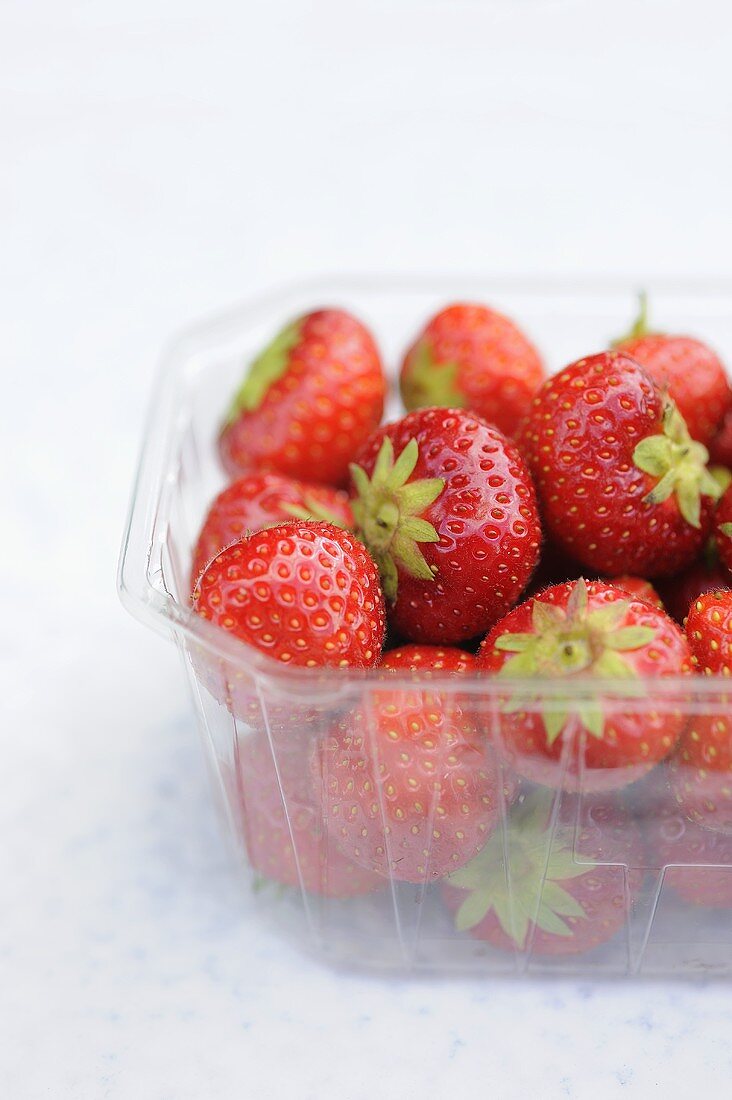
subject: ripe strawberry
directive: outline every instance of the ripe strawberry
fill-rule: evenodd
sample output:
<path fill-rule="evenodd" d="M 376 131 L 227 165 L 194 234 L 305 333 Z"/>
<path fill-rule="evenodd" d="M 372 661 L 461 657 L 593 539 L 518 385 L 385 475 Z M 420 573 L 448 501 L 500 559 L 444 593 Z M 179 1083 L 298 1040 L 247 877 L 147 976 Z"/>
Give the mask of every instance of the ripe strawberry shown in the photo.
<path fill-rule="evenodd" d="M 670 886 L 687 902 L 704 907 L 721 908 L 732 908 L 732 836 L 701 828 L 688 820 L 673 803 L 667 801 L 646 818 L 645 830 L 649 860 L 656 867 L 665 869 L 664 886 Z"/>
<path fill-rule="evenodd" d="M 194 610 L 204 618 L 284 664 L 311 667 L 322 666 L 364 668 L 378 664 L 385 636 L 385 619 L 383 598 L 375 565 L 361 543 L 345 531 L 330 524 L 294 520 L 264 529 L 224 549 L 208 566 L 199 579 L 192 598 Z"/>
<path fill-rule="evenodd" d="M 283 329 L 252 364 L 234 399 L 220 436 L 219 449 L 224 468 L 233 476 L 252 470 L 274 471 L 297 479 L 305 473 L 310 481 L 339 486 L 347 481 L 349 461 L 381 420 L 386 387 L 381 361 L 372 336 L 361 323 L 344 311 L 329 309 L 306 314 Z"/>
<path fill-rule="evenodd" d="M 634 598 L 644 600 L 658 608 L 663 609 L 664 605 L 658 593 L 651 583 L 644 578 L 627 575 L 622 575 L 613 579 L 612 583 L 615 587 L 631 594 Z"/>
<path fill-rule="evenodd" d="M 341 898 L 369 893 L 384 885 L 382 878 L 347 860 L 319 829 L 322 813 L 314 799 L 307 768 L 299 752 L 279 752 L 276 769 L 268 741 L 260 734 L 254 734 L 240 743 L 238 766 L 238 790 L 245 841 L 251 866 L 262 876 L 288 886 L 301 886 L 311 893 Z"/>
<path fill-rule="evenodd" d="M 627 811 L 609 796 L 563 797 L 554 833 L 552 829 L 552 797 L 541 790 L 517 802 L 509 815 L 505 838 L 496 830 L 480 853 L 466 866 L 450 875 L 443 887 L 443 899 L 455 918 L 456 928 L 500 948 L 546 956 L 580 954 L 608 941 L 624 926 L 632 899 L 642 883 L 642 871 L 630 869 L 642 865 L 642 838 Z"/>
<path fill-rule="evenodd" d="M 615 347 L 640 363 L 659 386 L 675 402 L 692 438 L 708 446 L 732 403 L 732 393 L 723 364 L 713 350 L 697 339 L 685 336 L 672 336 L 649 332 L 647 321 L 647 299 L 642 295 L 639 315 L 628 336 L 616 343 Z"/>
<path fill-rule="evenodd" d="M 712 504 L 720 494 L 719 485 L 706 469 L 707 452 L 701 444 L 692 441 L 675 406 L 665 398 L 643 369 L 625 354 L 610 351 L 574 363 L 546 382 L 533 400 L 532 409 L 523 426 L 520 441 L 535 480 L 543 516 L 551 538 L 590 569 L 612 576 L 628 572 L 649 577 L 672 575 L 691 562 L 703 546 L 711 521 Z"/>
<path fill-rule="evenodd" d="M 714 531 L 719 559 L 728 572 L 732 572 L 732 485 L 723 493 L 716 510 L 714 520 Z M 727 576 L 725 585 L 730 582 Z"/>
<path fill-rule="evenodd" d="M 732 832 L 732 713 L 728 694 L 714 692 L 700 696 L 695 711 L 668 765 L 669 783 L 679 807 L 690 820 L 711 829 Z M 686 623 L 686 632 L 695 667 L 703 674 L 727 677 L 732 676 L 732 591 L 722 591 L 701 596 L 690 608 Z"/>
<path fill-rule="evenodd" d="M 716 549 L 708 544 L 700 558 L 680 574 L 675 577 L 664 580 L 659 587 L 666 611 L 682 626 L 692 604 L 705 593 L 725 589 L 731 584 L 728 572 L 720 565 Z"/>
<path fill-rule="evenodd" d="M 235 541 L 266 526 L 296 518 L 326 521 L 345 528 L 353 527 L 353 517 L 346 493 L 324 486 L 312 485 L 270 473 L 245 475 L 228 486 L 215 498 L 208 511 L 193 553 L 191 573 L 191 587 L 195 587 L 195 583 L 206 565 L 223 549 Z"/>
<path fill-rule="evenodd" d="M 622 591 L 608 583 L 579 581 L 556 586 L 521 604 L 496 625 L 484 641 L 477 655 L 478 667 L 508 680 L 537 680 L 535 694 L 518 684 L 512 697 L 503 704 L 500 720 L 503 750 L 520 775 L 547 785 L 588 792 L 618 788 L 640 777 L 674 747 L 685 721 L 679 710 L 631 703 L 640 691 L 636 679 L 688 675 L 692 660 L 683 634 L 667 615 L 644 601 L 624 597 Z M 576 677 L 600 677 L 606 680 L 596 695 L 575 686 Z M 556 688 L 566 678 L 567 696 Z"/>
<path fill-rule="evenodd" d="M 425 677 L 429 677 L 433 671 L 440 675 L 471 672 L 475 667 L 475 657 L 470 653 L 454 647 L 446 647 L 410 644 L 388 651 L 384 656 L 380 666 L 383 669 L 398 671 L 410 671 L 422 673 Z"/>
<path fill-rule="evenodd" d="M 694 666 L 702 673 L 710 675 L 732 676 L 732 591 L 723 590 L 704 594 L 690 607 L 685 626 Z"/>
<path fill-rule="evenodd" d="M 473 858 L 498 820 L 501 797 L 499 773 L 492 753 L 463 706 L 458 693 L 419 688 L 394 690 L 385 685 L 338 723 L 313 760 L 313 771 L 320 788 L 328 830 L 346 856 L 369 870 L 403 881 L 422 883 L 437 879 Z"/>
<path fill-rule="evenodd" d="M 537 561 L 541 534 L 532 482 L 514 445 L 479 417 L 461 411 L 432 408 L 417 411 L 373 434 L 351 470 L 356 497 L 352 504 L 357 527 L 380 568 L 392 626 L 397 633 L 413 641 L 437 644 L 459 643 L 484 631 L 514 603 L 526 586 Z"/>
<path fill-rule="evenodd" d="M 531 398 L 544 379 L 543 364 L 535 348 L 511 320 L 499 313 L 482 305 L 456 304 L 444 309 L 434 316 L 406 355 L 402 366 L 400 383 L 403 401 L 408 410 L 429 406 L 469 409 L 511 436 L 529 408 Z"/>

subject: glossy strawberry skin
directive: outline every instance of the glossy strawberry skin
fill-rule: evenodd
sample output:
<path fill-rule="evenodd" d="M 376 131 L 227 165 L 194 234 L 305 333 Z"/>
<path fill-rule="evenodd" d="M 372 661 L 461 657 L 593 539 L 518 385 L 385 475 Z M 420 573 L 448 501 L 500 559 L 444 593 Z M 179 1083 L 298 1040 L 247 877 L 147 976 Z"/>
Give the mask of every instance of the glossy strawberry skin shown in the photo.
<path fill-rule="evenodd" d="M 242 412 L 223 428 L 219 441 L 220 458 L 231 477 L 250 471 L 273 471 L 297 479 L 305 473 L 310 481 L 342 487 L 348 479 L 348 463 L 380 421 L 386 392 L 386 385 L 379 353 L 371 334 L 360 322 L 343 310 L 324 309 L 309 314 L 302 320 L 297 344 L 291 349 L 285 373 L 271 384 L 257 408 Z"/>
<path fill-rule="evenodd" d="M 266 526 L 288 521 L 293 518 L 292 507 L 302 510 L 323 509 L 346 529 L 353 526 L 353 518 L 347 496 L 344 492 L 320 485 L 314 485 L 270 473 L 246 475 L 237 479 L 218 494 L 209 508 L 193 553 L 191 573 L 192 588 L 206 565 L 223 549 L 232 543 Z"/>
<path fill-rule="evenodd" d="M 473 304 L 455 304 L 444 309 L 434 316 L 406 355 L 401 370 L 401 388 L 406 407 L 411 409 L 439 404 L 468 408 L 509 436 L 514 434 L 520 421 L 528 411 L 531 399 L 544 379 L 544 368 L 538 352 L 515 324 L 505 316 L 485 306 Z M 454 377 L 444 402 L 434 400 L 434 392 L 420 387 L 418 366 L 421 356 L 427 355 L 438 375 L 448 365 L 454 365 Z"/>
<path fill-rule="evenodd" d="M 434 673 L 440 675 L 469 673 L 476 668 L 475 657 L 467 651 L 454 647 L 449 647 L 409 644 L 391 650 L 385 653 L 379 668 L 394 671 L 404 671 L 417 672 L 427 677 Z"/>
<path fill-rule="evenodd" d="M 416 411 L 374 433 L 356 461 L 370 475 L 386 435 L 390 438 L 397 456 L 413 438 L 419 446 L 419 459 L 410 480 L 442 478 L 446 487 L 422 515 L 435 527 L 440 541 L 420 545 L 425 559 L 436 575 L 433 581 L 420 580 L 400 570 L 396 602 L 388 608 L 390 624 L 399 635 L 418 643 L 446 645 L 459 643 L 482 633 L 518 599 L 528 582 L 538 560 L 541 532 L 532 481 L 515 446 L 483 420 L 463 411 L 431 408 Z"/>
<path fill-rule="evenodd" d="M 718 503 L 714 518 L 714 532 L 716 540 L 716 546 L 720 561 L 728 573 L 732 573 L 732 484 L 722 496 Z M 726 584 L 730 583 L 728 575 Z"/>
<path fill-rule="evenodd" d="M 200 577 L 192 597 L 192 606 L 199 615 L 283 664 L 310 667 L 371 667 L 379 662 L 385 634 L 385 616 L 383 598 L 376 568 L 362 544 L 348 533 L 330 524 L 290 521 L 256 533 L 226 548 L 212 561 Z"/>
<path fill-rule="evenodd" d="M 699 672 L 708 675 L 732 676 L 732 591 L 709 592 L 699 597 L 690 608 L 686 621 L 686 633 L 695 666 Z"/>
<path fill-rule="evenodd" d="M 346 859 L 321 830 L 322 812 L 314 797 L 305 758 L 301 752 L 291 747 L 279 750 L 276 769 L 267 738 L 259 732 L 240 743 L 235 797 L 240 809 L 240 817 L 250 864 L 257 873 L 270 880 L 292 887 L 302 887 L 310 893 L 331 897 L 344 898 L 370 893 L 384 886 L 383 879 Z"/>
<path fill-rule="evenodd" d="M 565 550 L 588 568 L 609 576 L 630 573 L 652 578 L 677 573 L 697 557 L 709 532 L 713 508 L 711 498 L 702 495 L 700 525 L 697 529 L 683 518 L 674 493 L 663 502 L 653 504 L 644 499 L 658 481 L 637 467 L 633 459 L 635 448 L 645 437 L 663 434 L 664 399 L 655 384 L 635 361 L 618 352 L 607 352 L 577 361 L 546 382 L 533 400 L 531 411 L 520 430 L 519 443 L 534 478 L 544 521 L 551 537 Z"/>
<path fill-rule="evenodd" d="M 715 353 L 699 340 L 689 337 L 658 334 L 647 334 L 621 342 L 618 346 L 619 350 L 639 362 L 659 386 L 666 389 L 677 405 L 693 438 L 706 445 L 712 440 L 732 402 L 732 394 L 723 364 Z"/>
<path fill-rule="evenodd" d="M 421 689 L 390 689 L 384 686 L 336 724 L 313 758 L 313 775 L 321 791 L 327 828 L 347 858 L 381 875 L 403 881 L 422 883 L 436 880 L 467 862 L 480 848 L 499 818 L 501 795 L 499 774 L 493 755 L 456 695 Z"/>
<path fill-rule="evenodd" d="M 673 749 L 686 722 L 681 712 L 668 704 L 653 708 L 631 696 L 626 704 L 613 706 L 610 698 L 611 711 L 605 718 L 601 737 L 592 736 L 576 715 L 554 741 L 550 744 L 540 706 L 527 701 L 525 710 L 513 711 L 498 703 L 502 750 L 517 773 L 535 782 L 571 791 L 598 792 L 622 787 L 640 778 Z M 689 676 L 691 669 L 691 656 L 684 635 L 667 615 L 646 602 L 630 597 L 622 627 L 650 627 L 654 633 L 653 642 L 622 655 L 638 678 Z M 511 654 L 495 646 L 503 634 L 533 633 L 532 611 L 536 599 L 566 609 L 575 582 L 550 588 L 521 604 L 495 625 L 481 645 L 477 655 L 478 668 L 492 675 L 498 675 Z M 590 582 L 587 586 L 590 609 L 598 609 L 626 599 L 626 593 L 604 582 Z M 565 762 L 567 738 L 574 740 Z M 568 693 L 571 697 L 571 675 L 568 679 Z"/>
<path fill-rule="evenodd" d="M 667 798 L 665 802 L 654 807 L 654 813 L 646 818 L 644 830 L 648 853 L 648 862 L 659 869 L 666 868 L 663 881 L 664 887 L 670 887 L 689 904 L 713 908 L 732 908 L 732 835 L 705 829 L 690 821 L 673 801 Z"/>
<path fill-rule="evenodd" d="M 557 835 L 566 834 L 567 844 L 575 851 L 577 864 L 594 861 L 585 874 L 564 880 L 560 884 L 578 903 L 585 916 L 564 917 L 571 930 L 571 935 L 558 935 L 531 924 L 525 944 L 517 944 L 505 933 L 493 909 L 469 931 L 470 935 L 504 950 L 529 949 L 533 955 L 549 957 L 581 954 L 608 942 L 623 928 L 628 917 L 630 900 L 642 883 L 643 846 L 639 831 L 617 798 L 606 795 L 582 797 L 563 796 L 559 812 Z M 443 901 L 451 912 L 457 912 L 466 894 L 448 883 L 442 886 Z M 512 873 L 520 875 L 520 868 L 515 868 Z"/>

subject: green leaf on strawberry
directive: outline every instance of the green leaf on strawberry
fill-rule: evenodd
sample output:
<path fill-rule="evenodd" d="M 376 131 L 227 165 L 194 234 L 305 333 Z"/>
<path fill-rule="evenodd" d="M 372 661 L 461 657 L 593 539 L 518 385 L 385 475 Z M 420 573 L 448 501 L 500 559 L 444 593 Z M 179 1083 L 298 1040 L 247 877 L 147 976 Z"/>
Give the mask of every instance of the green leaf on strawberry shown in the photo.
<path fill-rule="evenodd" d="M 532 607 L 532 632 L 523 634 L 507 633 L 498 636 L 493 643 L 496 649 L 517 654 L 506 660 L 497 675 L 504 678 L 555 678 L 585 673 L 611 680 L 631 680 L 638 677 L 636 671 L 621 656 L 622 652 L 637 650 L 653 641 L 655 634 L 651 626 L 620 626 L 629 609 L 630 601 L 619 600 L 612 604 L 588 611 L 587 583 L 581 578 L 574 587 L 565 608 L 535 600 Z M 571 713 L 577 714 L 590 735 L 600 739 L 603 732 L 603 713 L 600 704 L 590 700 L 577 701 L 560 696 L 542 700 L 541 708 L 548 744 L 553 744 L 561 733 Z M 529 701 L 524 690 L 505 705 L 506 712 L 524 709 Z M 531 698 L 541 699 L 538 690 Z"/>
<path fill-rule="evenodd" d="M 652 504 L 659 504 L 675 494 L 679 510 L 686 521 L 695 528 L 700 528 L 701 496 L 705 495 L 715 500 L 719 499 L 722 491 L 718 482 L 707 468 L 709 453 L 702 444 L 692 440 L 684 420 L 673 401 L 669 401 L 664 410 L 663 433 L 647 437 L 638 443 L 633 454 L 634 464 L 644 472 L 659 479 L 654 487 L 646 494 L 645 500 Z"/>
<path fill-rule="evenodd" d="M 263 401 L 270 386 L 281 378 L 287 369 L 292 351 L 300 339 L 302 321 L 298 320 L 283 328 L 270 343 L 253 361 L 242 383 L 234 397 L 225 422 L 228 425 L 233 424 L 242 412 L 250 412 L 258 408 Z"/>
<path fill-rule="evenodd" d="M 410 372 L 404 376 L 402 383 L 403 397 L 406 407 L 411 409 L 428 406 L 454 408 L 463 407 L 467 404 L 465 395 L 457 385 L 458 363 L 451 361 L 439 362 L 435 360 L 430 344 L 422 340 L 416 348 Z"/>
<path fill-rule="evenodd" d="M 580 919 L 586 916 L 584 908 L 562 884 L 589 873 L 596 864 L 586 858 L 581 864 L 576 860 L 569 831 L 558 832 L 547 852 L 551 822 L 552 798 L 545 792 L 536 792 L 511 814 L 505 837 L 498 831 L 491 836 L 482 851 L 467 865 L 447 877 L 449 885 L 467 892 L 456 913 L 455 924 L 458 931 L 468 931 L 479 925 L 492 910 L 504 933 L 519 947 L 524 947 L 532 923 L 550 934 L 566 937 L 573 936 L 573 930 L 566 918 Z"/>
<path fill-rule="evenodd" d="M 395 460 L 392 442 L 387 435 L 382 444 L 371 477 L 358 465 L 352 464 L 350 469 L 357 496 L 352 506 L 357 528 L 379 567 L 386 597 L 393 603 L 397 597 L 398 579 L 397 566 L 413 577 L 431 581 L 434 575 L 418 544 L 439 542 L 439 535 L 433 524 L 422 518 L 422 514 L 442 493 L 445 483 L 441 477 L 409 481 L 419 458 L 418 443 L 412 438 Z"/>

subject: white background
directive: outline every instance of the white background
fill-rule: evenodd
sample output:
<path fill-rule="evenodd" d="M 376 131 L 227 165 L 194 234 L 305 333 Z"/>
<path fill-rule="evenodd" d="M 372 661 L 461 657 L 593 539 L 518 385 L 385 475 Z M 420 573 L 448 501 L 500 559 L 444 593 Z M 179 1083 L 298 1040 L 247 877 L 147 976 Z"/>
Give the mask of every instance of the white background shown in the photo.
<path fill-rule="evenodd" d="M 335 975 L 284 944 L 246 912 L 217 833 L 174 650 L 125 617 L 114 596 L 115 559 L 155 361 L 170 333 L 194 317 L 285 279 L 334 270 L 579 273 L 732 275 L 732 75 L 732 9 L 726 0 L 369 0 L 222 2 L 2 0 L 0 12 L 0 323 L 2 477 L 0 859 L 0 1096 L 10 1099 L 351 1100 L 460 1096 L 605 1098 L 723 1094 L 732 1082 L 730 987 L 663 984 L 403 982 Z"/>

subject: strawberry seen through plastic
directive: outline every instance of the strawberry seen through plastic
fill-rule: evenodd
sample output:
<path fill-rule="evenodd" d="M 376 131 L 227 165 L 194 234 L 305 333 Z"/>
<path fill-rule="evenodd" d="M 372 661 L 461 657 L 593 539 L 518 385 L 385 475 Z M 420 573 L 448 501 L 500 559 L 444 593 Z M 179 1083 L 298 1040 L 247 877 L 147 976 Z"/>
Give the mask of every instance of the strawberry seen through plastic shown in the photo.
<path fill-rule="evenodd" d="M 510 684 L 507 696 L 498 705 L 502 749 L 520 774 L 547 785 L 590 791 L 618 788 L 640 777 L 673 749 L 685 722 L 679 703 L 649 700 L 644 678 L 687 676 L 691 670 L 690 653 L 683 633 L 663 611 L 606 583 L 581 580 L 552 587 L 520 605 L 499 622 L 483 642 L 477 656 L 478 666 Z"/>

